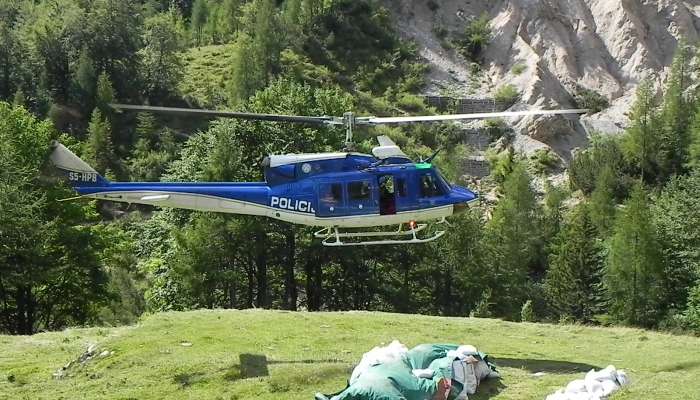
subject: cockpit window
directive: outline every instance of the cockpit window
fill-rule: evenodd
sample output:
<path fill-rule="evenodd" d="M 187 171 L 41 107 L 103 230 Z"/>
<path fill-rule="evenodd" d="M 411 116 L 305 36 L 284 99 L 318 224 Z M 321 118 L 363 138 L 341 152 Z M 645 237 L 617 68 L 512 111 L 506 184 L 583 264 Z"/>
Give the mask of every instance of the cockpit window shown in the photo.
<path fill-rule="evenodd" d="M 444 193 L 435 176 L 431 173 L 427 173 L 420 176 L 420 191 L 421 197 L 434 197 L 439 196 L 444 194 Z"/>

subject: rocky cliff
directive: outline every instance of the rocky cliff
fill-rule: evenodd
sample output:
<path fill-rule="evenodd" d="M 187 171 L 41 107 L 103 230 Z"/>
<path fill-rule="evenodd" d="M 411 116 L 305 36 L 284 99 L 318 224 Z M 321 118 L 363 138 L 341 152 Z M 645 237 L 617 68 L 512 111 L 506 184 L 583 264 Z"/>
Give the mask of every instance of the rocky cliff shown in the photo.
<path fill-rule="evenodd" d="M 401 35 L 416 41 L 421 53 L 432 65 L 428 92 L 464 96 L 486 96 L 503 84 L 513 84 L 521 93 L 519 107 L 570 107 L 575 106 L 573 96 L 581 87 L 593 90 L 608 98 L 611 106 L 601 113 L 583 118 L 580 125 L 560 118 L 541 118 L 516 123 L 520 134 L 515 144 L 525 151 L 548 145 L 565 159 L 569 158 L 571 150 L 585 145 L 590 134 L 593 130 L 611 133 L 619 132 L 627 123 L 626 113 L 633 102 L 636 85 L 647 76 L 659 85 L 663 83 L 677 46 L 681 37 L 694 44 L 700 37 L 700 0 L 497 0 L 491 1 L 473 0 L 435 1 L 423 0 L 385 0 L 385 5 L 394 15 Z M 436 32 L 445 31 L 457 36 L 472 19 L 486 12 L 491 19 L 492 37 L 481 58 L 481 74 L 474 74 L 468 62 L 453 49 L 446 49 Z"/>

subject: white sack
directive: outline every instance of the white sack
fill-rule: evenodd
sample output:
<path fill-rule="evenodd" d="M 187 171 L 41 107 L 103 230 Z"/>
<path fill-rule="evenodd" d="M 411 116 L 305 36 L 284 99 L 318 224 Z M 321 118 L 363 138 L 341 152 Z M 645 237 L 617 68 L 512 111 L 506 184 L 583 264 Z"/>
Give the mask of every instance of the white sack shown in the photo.
<path fill-rule="evenodd" d="M 350 380 L 350 384 L 353 384 L 361 375 L 363 373 L 372 366 L 398 360 L 408 352 L 408 348 L 395 339 L 388 346 L 382 347 L 376 347 L 364 354 L 359 364 L 353 370 Z"/>
<path fill-rule="evenodd" d="M 629 379 L 624 371 L 618 371 L 611 365 L 599 371 L 592 370 L 587 373 L 584 379 L 575 380 L 569 383 L 565 389 L 561 389 L 551 395 L 547 396 L 546 400 L 603 400 L 628 383 Z"/>

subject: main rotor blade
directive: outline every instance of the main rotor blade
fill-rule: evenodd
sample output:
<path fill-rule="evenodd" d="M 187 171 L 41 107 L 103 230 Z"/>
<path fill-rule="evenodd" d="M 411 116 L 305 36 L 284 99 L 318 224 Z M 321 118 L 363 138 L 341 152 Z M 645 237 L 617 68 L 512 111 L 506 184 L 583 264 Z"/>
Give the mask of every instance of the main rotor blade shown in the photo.
<path fill-rule="evenodd" d="M 110 104 L 111 107 L 117 110 L 144 112 L 161 113 L 207 117 L 205 116 L 267 121 L 303 123 L 314 124 L 339 125 L 343 125 L 342 120 L 328 116 L 298 116 L 271 114 L 267 114 L 240 112 L 222 111 L 199 109 L 177 108 L 167 107 L 120 104 Z"/>
<path fill-rule="evenodd" d="M 570 110 L 535 110 L 507 112 L 485 113 L 463 114 L 424 116 L 390 117 L 380 117 L 358 118 L 357 124 L 379 125 L 384 124 L 396 124 L 414 122 L 433 122 L 463 120 L 473 120 L 497 118 L 518 117 L 538 115 L 582 114 L 586 113 L 590 110 L 584 109 L 574 109 Z"/>

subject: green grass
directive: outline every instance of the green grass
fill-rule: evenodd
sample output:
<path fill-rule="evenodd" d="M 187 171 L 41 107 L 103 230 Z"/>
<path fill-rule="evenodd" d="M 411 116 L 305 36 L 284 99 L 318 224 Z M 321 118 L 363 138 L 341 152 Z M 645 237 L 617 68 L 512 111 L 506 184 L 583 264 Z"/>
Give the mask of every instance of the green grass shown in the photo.
<path fill-rule="evenodd" d="M 73 329 L 24 337 L 0 336 L 0 399 L 302 399 L 311 400 L 315 391 L 334 392 L 343 388 L 355 361 L 371 347 L 397 339 L 410 346 L 427 342 L 448 342 L 472 344 L 493 355 L 504 378 L 483 384 L 471 399 L 540 399 L 594 367 L 601 368 L 609 364 L 628 370 L 634 383 L 612 399 L 698 399 L 700 391 L 700 338 L 675 336 L 634 329 L 514 323 L 485 319 L 436 317 L 360 312 L 338 313 L 295 313 L 276 311 L 221 311 L 217 310 L 159 314 L 145 317 L 136 327 Z M 51 377 L 60 367 L 79 357 L 91 343 L 97 344 L 98 353 L 107 350 L 114 354 L 70 367 L 62 380 Z M 541 371 L 547 374 L 537 379 L 531 374 Z"/>
<path fill-rule="evenodd" d="M 225 83 L 230 77 L 232 73 L 232 57 L 234 44 L 212 45 L 189 49 L 181 55 L 184 64 L 183 77 L 180 82 L 178 88 L 183 97 L 201 107 L 212 107 L 226 103 L 227 95 L 227 89 Z"/>

